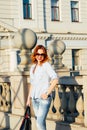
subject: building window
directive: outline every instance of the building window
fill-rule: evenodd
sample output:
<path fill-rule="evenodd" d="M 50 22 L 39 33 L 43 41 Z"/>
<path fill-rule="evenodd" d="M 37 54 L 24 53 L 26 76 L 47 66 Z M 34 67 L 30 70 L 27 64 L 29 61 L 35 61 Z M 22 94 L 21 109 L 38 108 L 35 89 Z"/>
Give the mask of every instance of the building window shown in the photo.
<path fill-rule="evenodd" d="M 76 70 L 76 67 L 78 70 L 79 64 L 79 51 L 81 51 L 77 49 L 73 49 L 72 52 L 72 66 L 73 70 Z"/>
<path fill-rule="evenodd" d="M 71 1 L 71 18 L 72 22 L 79 22 L 79 2 L 77 1 Z"/>
<path fill-rule="evenodd" d="M 59 15 L 59 0 L 51 0 L 51 17 L 52 21 L 59 21 L 60 20 Z"/>
<path fill-rule="evenodd" d="M 24 19 L 31 19 L 32 17 L 32 7 L 31 0 L 23 0 L 23 13 Z"/>

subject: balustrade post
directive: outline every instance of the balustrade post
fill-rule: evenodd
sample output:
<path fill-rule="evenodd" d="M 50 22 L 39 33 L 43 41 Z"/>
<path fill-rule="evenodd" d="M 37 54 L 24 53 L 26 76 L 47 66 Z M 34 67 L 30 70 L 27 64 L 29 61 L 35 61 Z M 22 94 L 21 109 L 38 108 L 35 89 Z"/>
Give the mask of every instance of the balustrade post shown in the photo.
<path fill-rule="evenodd" d="M 50 118 L 57 119 L 57 120 L 61 118 L 61 115 L 59 111 L 60 107 L 60 100 L 59 96 L 58 92 L 59 94 L 58 90 L 58 86 L 57 84 L 54 92 L 53 90 L 53 98 L 49 112 L 48 117 Z M 54 113 L 54 114 L 53 115 L 53 113 Z"/>
<path fill-rule="evenodd" d="M 0 83 L 0 110 L 3 111 L 7 112 L 10 111 L 11 107 L 11 98 L 10 85 L 9 83 Z"/>
<path fill-rule="evenodd" d="M 70 91 L 69 103 L 68 107 L 70 112 L 71 112 L 70 116 L 68 118 L 70 122 L 73 122 L 75 120 L 74 113 L 76 107 L 75 103 L 74 94 L 74 86 L 71 86 L 69 87 Z"/>
<path fill-rule="evenodd" d="M 83 117 L 84 106 L 83 102 L 82 93 L 82 87 L 80 86 L 77 87 L 78 93 L 78 99 L 76 105 L 77 110 L 79 115 L 78 116 L 75 120 L 75 121 L 79 123 L 83 123 L 84 122 Z"/>
<path fill-rule="evenodd" d="M 61 88 L 63 92 L 62 93 L 61 106 L 61 111 L 63 114 L 63 119 L 61 119 L 65 121 L 66 120 L 66 116 L 67 106 L 67 100 L 65 90 L 66 92 L 66 86 L 64 85 L 62 86 L 61 84 Z"/>
<path fill-rule="evenodd" d="M 10 57 L 10 70 L 11 72 L 17 70 L 17 52 L 16 51 L 18 50 L 9 49 Z M 13 59 L 14 59 L 14 60 L 13 61 Z"/>
<path fill-rule="evenodd" d="M 83 75 L 83 87 L 84 99 L 84 124 L 87 128 L 87 75 Z"/>
<path fill-rule="evenodd" d="M 10 87 L 10 83 L 7 83 L 6 88 L 6 111 L 10 111 L 11 107 L 11 92 Z"/>
<path fill-rule="evenodd" d="M 59 116 L 61 116 L 59 111 L 60 107 L 60 101 L 58 89 L 58 84 L 55 89 L 55 95 L 54 104 L 54 108 L 56 108 L 56 113 L 57 119 L 58 119 L 62 118 Z"/>

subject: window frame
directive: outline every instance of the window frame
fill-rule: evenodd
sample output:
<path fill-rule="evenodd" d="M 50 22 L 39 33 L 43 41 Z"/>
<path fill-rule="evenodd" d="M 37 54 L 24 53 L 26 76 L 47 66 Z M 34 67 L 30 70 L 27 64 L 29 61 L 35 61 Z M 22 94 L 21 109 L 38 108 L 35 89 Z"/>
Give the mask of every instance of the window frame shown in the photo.
<path fill-rule="evenodd" d="M 26 19 L 32 19 L 32 4 L 28 2 L 24 2 L 24 0 L 23 1 L 23 18 Z"/>
<path fill-rule="evenodd" d="M 59 7 L 57 6 L 51 6 L 51 20 L 54 21 L 60 21 L 59 11 Z M 58 12 L 58 16 L 56 18 L 56 15 Z M 56 13 L 55 12 L 56 9 Z M 54 11 L 53 12 L 53 10 L 54 10 Z M 54 14 L 54 15 L 53 16 L 53 14 Z"/>
<path fill-rule="evenodd" d="M 71 18 L 72 22 L 79 22 L 79 1 L 75 1 L 71 1 Z M 72 3 L 74 2 L 75 3 L 76 2 L 78 5 L 78 7 L 72 7 Z M 75 12 L 76 12 L 76 13 L 75 14 Z"/>
<path fill-rule="evenodd" d="M 51 1 L 51 20 L 54 21 L 60 21 L 60 15 L 59 4 L 55 2 L 56 3 L 52 3 L 52 0 Z M 59 1 L 60 0 L 58 0 L 58 1 Z"/>

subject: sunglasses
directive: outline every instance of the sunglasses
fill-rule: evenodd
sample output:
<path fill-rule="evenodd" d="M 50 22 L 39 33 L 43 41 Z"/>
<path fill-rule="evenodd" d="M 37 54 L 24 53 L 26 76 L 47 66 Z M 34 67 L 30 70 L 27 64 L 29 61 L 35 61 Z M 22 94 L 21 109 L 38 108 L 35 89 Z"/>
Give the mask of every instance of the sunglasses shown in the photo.
<path fill-rule="evenodd" d="M 43 53 L 39 54 L 41 53 L 36 53 L 36 56 L 45 56 L 45 54 Z"/>

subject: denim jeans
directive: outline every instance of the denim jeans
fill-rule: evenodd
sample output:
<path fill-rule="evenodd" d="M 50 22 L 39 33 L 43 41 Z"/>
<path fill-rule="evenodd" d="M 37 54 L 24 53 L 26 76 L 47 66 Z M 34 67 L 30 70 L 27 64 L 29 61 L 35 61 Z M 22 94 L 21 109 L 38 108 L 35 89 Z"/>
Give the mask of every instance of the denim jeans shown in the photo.
<path fill-rule="evenodd" d="M 32 102 L 35 115 L 36 119 L 36 122 L 38 130 L 46 130 L 46 118 L 50 107 L 51 101 L 51 97 L 48 97 L 46 100 L 42 99 L 32 99 Z"/>

